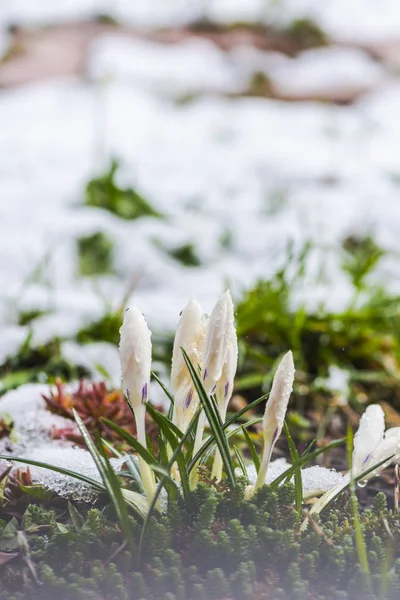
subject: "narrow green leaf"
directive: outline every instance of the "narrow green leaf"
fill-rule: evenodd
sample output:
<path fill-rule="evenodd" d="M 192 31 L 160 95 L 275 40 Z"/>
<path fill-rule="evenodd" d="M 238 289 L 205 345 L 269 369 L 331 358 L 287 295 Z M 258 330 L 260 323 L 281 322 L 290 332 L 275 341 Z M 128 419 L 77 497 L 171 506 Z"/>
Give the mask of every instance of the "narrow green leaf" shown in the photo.
<path fill-rule="evenodd" d="M 156 459 L 151 455 L 149 451 L 140 444 L 137 439 L 124 429 L 108 419 L 103 417 L 102 420 L 105 424 L 116 432 L 144 459 L 146 463 L 151 464 L 156 463 Z"/>
<path fill-rule="evenodd" d="M 27 458 L 11 456 L 9 455 L 0 455 L 0 459 L 3 459 L 9 461 L 13 461 L 42 468 L 56 472 L 64 475 L 69 476 L 82 481 L 95 489 L 100 492 L 105 492 L 106 490 L 105 486 L 100 482 L 96 480 L 86 476 L 74 471 L 39 461 L 32 460 Z"/>
<path fill-rule="evenodd" d="M 209 437 L 207 439 L 197 453 L 195 458 L 193 458 L 188 467 L 189 472 L 191 471 L 195 464 L 196 459 L 201 461 L 203 463 L 207 462 L 209 458 L 215 451 L 217 447 L 214 436 L 209 444 Z M 263 420 L 262 416 L 251 420 L 241 425 L 239 425 L 235 428 L 226 433 L 226 437 L 229 439 L 237 434 L 241 434 L 242 427 L 246 429 L 262 421 Z M 226 429 L 223 425 L 224 431 Z"/>
<path fill-rule="evenodd" d="M 110 442 L 103 438 L 101 438 L 101 442 L 105 448 L 106 447 L 115 457 L 120 458 L 123 456 Z"/>
<path fill-rule="evenodd" d="M 249 481 L 247 472 L 243 459 L 239 450 L 237 446 L 233 445 L 233 449 L 235 453 L 238 463 L 243 475 L 247 482 L 249 485 Z"/>
<path fill-rule="evenodd" d="M 149 413 L 160 429 L 164 434 L 165 438 L 173 450 L 175 451 L 179 444 L 175 435 L 175 426 L 171 428 L 171 423 L 165 416 L 160 413 L 151 405 L 147 405 Z M 176 460 L 179 470 L 181 481 L 182 491 L 185 499 L 188 499 L 190 490 L 188 475 L 183 451 L 179 451 L 176 457 Z M 178 430 L 180 435 L 181 441 L 187 438 Z"/>
<path fill-rule="evenodd" d="M 101 438 L 102 444 L 112 453 L 119 458 L 124 458 L 128 471 L 118 473 L 119 476 L 125 476 L 128 472 L 132 478 L 138 486 L 139 492 L 145 494 L 145 491 L 143 486 L 141 477 L 139 469 L 137 464 L 132 456 L 128 454 L 123 454 L 116 450 L 114 446 L 109 442 L 103 438 Z"/>
<path fill-rule="evenodd" d="M 113 505 L 123 532 L 127 540 L 129 547 L 133 550 L 134 546 L 134 542 L 126 503 L 122 494 L 120 482 L 113 469 L 102 445 L 100 443 L 100 452 L 96 447 L 82 420 L 76 411 L 72 408 L 74 417 L 85 444 L 95 463 L 102 479 L 110 499 Z"/>
<path fill-rule="evenodd" d="M 174 398 L 165 385 L 154 371 L 152 371 L 151 374 L 152 377 L 158 384 L 169 399 L 171 403 L 172 407 L 174 404 Z"/>
<path fill-rule="evenodd" d="M 353 432 L 350 425 L 348 425 L 347 432 L 347 452 L 348 464 L 350 475 L 350 482 L 349 484 L 351 508 L 353 519 L 357 552 L 360 564 L 364 572 L 370 577 L 370 572 L 368 560 L 366 543 L 364 537 L 361 526 L 359 514 L 358 503 L 356 494 L 355 481 L 353 477 L 352 466 L 353 438 Z"/>
<path fill-rule="evenodd" d="M 236 481 L 233 465 L 228 442 L 220 415 L 215 402 L 205 391 L 196 369 L 193 366 L 185 350 L 181 348 L 182 353 L 198 395 L 219 449 L 229 483 L 233 487 Z"/>
<path fill-rule="evenodd" d="M 259 470 L 260 466 L 260 460 L 254 444 L 246 428 L 245 428 L 242 424 L 241 429 L 246 440 L 249 451 L 257 474 Z"/>
<path fill-rule="evenodd" d="M 165 475 L 162 475 L 157 485 L 157 487 L 142 527 L 139 545 L 139 557 L 142 558 L 143 545 L 148 524 L 157 504 L 158 500 L 160 494 L 166 478 Z M 201 411 L 201 407 L 199 407 L 190 422 L 187 430 L 176 447 L 168 464 L 167 469 L 169 473 L 179 454 L 182 450 L 186 441 L 192 433 L 197 425 L 198 419 Z"/>
<path fill-rule="evenodd" d="M 294 474 L 295 492 L 295 498 L 296 508 L 300 518 L 302 513 L 303 495 L 303 491 L 301 469 L 298 465 L 295 470 Z M 284 430 L 287 438 L 291 460 L 294 465 L 299 463 L 300 458 L 286 422 L 285 420 L 284 425 Z"/>
<path fill-rule="evenodd" d="M 247 412 L 259 404 L 269 396 L 269 392 L 268 394 L 263 395 L 227 419 L 222 426 L 223 430 L 225 430 L 231 425 L 238 420 Z M 204 442 L 202 446 L 195 456 L 190 461 L 188 469 L 189 473 L 199 461 L 204 453 L 215 441 L 214 435 L 212 433 Z M 243 425 L 248 428 L 248 422 Z M 254 419 L 252 422 L 255 423 Z M 213 449 L 214 452 L 215 445 Z"/>
<path fill-rule="evenodd" d="M 159 424 L 161 417 L 165 425 L 168 426 L 168 430 L 174 433 L 178 439 L 182 439 L 183 433 L 172 421 L 155 409 L 155 407 L 148 402 L 146 405 L 147 410 L 152 418 L 155 419 L 155 417 L 158 419 L 157 424 Z"/>

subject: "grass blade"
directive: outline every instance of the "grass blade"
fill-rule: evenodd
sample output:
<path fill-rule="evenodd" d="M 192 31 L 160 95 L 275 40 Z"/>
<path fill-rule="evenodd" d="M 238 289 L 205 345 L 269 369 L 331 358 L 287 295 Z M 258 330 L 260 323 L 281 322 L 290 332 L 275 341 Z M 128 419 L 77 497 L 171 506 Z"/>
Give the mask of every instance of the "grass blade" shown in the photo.
<path fill-rule="evenodd" d="M 294 475 L 295 493 L 295 497 L 296 509 L 300 517 L 302 513 L 303 499 L 303 489 L 302 482 L 301 467 L 297 466 L 295 470 Z M 285 420 L 284 425 L 284 430 L 287 438 L 291 460 L 294 465 L 300 463 L 300 458 L 286 422 Z"/>
<path fill-rule="evenodd" d="M 254 465 L 257 475 L 260 467 L 260 460 L 253 441 L 252 440 L 246 428 L 245 428 L 242 424 L 241 429 L 246 440 L 247 445 Z"/>
<path fill-rule="evenodd" d="M 102 455 L 93 441 L 82 420 L 74 409 L 72 409 L 74 417 L 85 444 L 93 459 L 102 478 L 105 487 L 116 512 L 120 525 L 130 548 L 132 551 L 134 547 L 134 542 L 126 503 L 121 490 L 120 482 L 113 469 L 109 461 L 102 445 L 100 444 Z"/>
<path fill-rule="evenodd" d="M 249 481 L 247 471 L 242 457 L 240 452 L 238 448 L 234 445 L 233 447 L 238 463 L 243 475 L 247 482 L 249 485 Z"/>
<path fill-rule="evenodd" d="M 156 460 L 151 454 L 142 444 L 128 432 L 124 429 L 108 419 L 103 417 L 102 420 L 105 424 L 122 437 L 148 464 L 152 464 L 156 463 Z"/>
<path fill-rule="evenodd" d="M 182 353 L 198 395 L 206 416 L 208 420 L 220 453 L 224 466 L 227 477 L 231 486 L 235 485 L 236 480 L 228 442 L 223 426 L 220 415 L 215 403 L 208 395 L 204 389 L 198 374 L 196 370 L 193 366 L 185 350 L 181 348 Z"/>
<path fill-rule="evenodd" d="M 74 471 L 39 461 L 21 457 L 16 457 L 8 455 L 0 455 L 0 459 L 3 459 L 7 461 L 13 461 L 50 470 L 79 480 L 89 485 L 98 491 L 104 493 L 106 490 L 105 486 L 100 482 L 96 480 Z"/>
<path fill-rule="evenodd" d="M 352 466 L 353 436 L 353 432 L 350 425 L 348 425 L 347 432 L 347 453 L 350 476 L 350 484 L 349 482 L 351 508 L 353 519 L 357 552 L 360 564 L 363 570 L 368 576 L 370 579 L 370 572 L 368 560 L 366 543 L 364 537 L 361 526 L 359 514 L 358 503 L 356 494 L 355 481 L 353 477 Z"/>
<path fill-rule="evenodd" d="M 154 371 L 152 371 L 151 374 L 152 377 L 158 384 L 169 399 L 170 400 L 172 407 L 174 404 L 174 398 L 165 385 Z"/>
<path fill-rule="evenodd" d="M 182 433 L 179 429 L 174 426 L 174 428 L 171 427 L 171 422 L 163 415 L 157 411 L 154 407 L 147 403 L 148 412 L 159 427 L 160 431 L 164 434 L 165 438 L 174 452 L 179 445 L 177 439 L 174 434 L 176 428 L 179 432 L 181 440 L 185 439 L 185 443 L 187 438 Z M 188 498 L 190 489 L 189 486 L 189 481 L 184 454 L 181 450 L 176 457 L 181 479 L 182 490 L 184 498 Z M 183 448 L 183 444 L 181 448 Z"/>
<path fill-rule="evenodd" d="M 157 485 L 155 493 L 151 503 L 150 504 L 148 512 L 143 524 L 140 537 L 139 546 L 139 558 L 141 559 L 142 556 L 143 546 L 145 535 L 149 521 L 152 516 L 166 478 L 166 476 L 162 475 Z M 190 423 L 187 430 L 176 447 L 167 466 L 168 474 L 172 467 L 183 447 L 185 443 L 196 427 L 201 410 L 201 406 L 197 410 Z"/>
<path fill-rule="evenodd" d="M 269 393 L 262 396 L 251 403 L 227 419 L 222 425 L 222 429 L 225 430 L 231 425 L 241 418 L 244 414 L 259 404 L 269 396 Z M 204 453 L 211 445 L 215 443 L 215 439 L 212 433 L 204 442 L 200 449 L 192 459 L 189 465 L 189 474 L 194 467 L 201 458 Z M 247 428 L 249 426 L 249 422 L 243 425 Z M 253 419 L 252 423 L 256 422 L 254 420 Z M 259 422 L 263 419 L 261 419 L 257 422 Z"/>

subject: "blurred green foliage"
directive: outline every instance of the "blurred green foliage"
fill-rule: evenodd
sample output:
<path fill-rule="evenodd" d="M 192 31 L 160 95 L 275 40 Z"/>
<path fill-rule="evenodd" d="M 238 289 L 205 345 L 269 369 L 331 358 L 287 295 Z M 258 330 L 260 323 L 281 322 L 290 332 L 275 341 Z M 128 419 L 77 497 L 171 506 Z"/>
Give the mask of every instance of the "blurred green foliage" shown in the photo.
<path fill-rule="evenodd" d="M 117 161 L 112 161 L 109 169 L 105 174 L 93 179 L 89 181 L 86 187 L 85 202 L 85 206 L 92 206 L 105 209 L 121 218 L 129 220 L 147 216 L 160 218 L 162 215 L 153 208 L 148 201 L 132 188 L 120 188 L 116 182 L 116 174 L 119 166 Z"/>
<path fill-rule="evenodd" d="M 78 253 L 78 270 L 80 275 L 85 276 L 90 276 L 111 273 L 113 272 L 113 242 L 102 232 L 97 232 L 89 236 L 84 236 L 77 239 Z"/>
<path fill-rule="evenodd" d="M 269 281 L 261 281 L 251 290 L 246 292 L 237 306 L 237 325 L 241 348 L 241 362 L 237 388 L 251 390 L 258 394 L 260 388 L 269 386 L 271 372 L 277 359 L 288 349 L 293 349 L 297 371 L 297 398 L 310 399 L 319 394 L 321 378 L 328 377 L 331 367 L 335 366 L 348 373 L 350 385 L 350 397 L 354 403 L 386 401 L 400 408 L 400 298 L 389 294 L 381 285 L 372 282 L 371 276 L 384 253 L 370 237 L 361 239 L 349 238 L 343 242 L 342 257 L 342 268 L 349 276 L 353 291 L 352 297 L 347 307 L 342 311 L 334 312 L 322 306 L 314 310 L 307 310 L 303 305 L 297 306 L 293 298 L 295 288 L 300 289 L 304 283 L 309 248 L 305 248 L 298 256 L 289 251 L 286 263 Z"/>

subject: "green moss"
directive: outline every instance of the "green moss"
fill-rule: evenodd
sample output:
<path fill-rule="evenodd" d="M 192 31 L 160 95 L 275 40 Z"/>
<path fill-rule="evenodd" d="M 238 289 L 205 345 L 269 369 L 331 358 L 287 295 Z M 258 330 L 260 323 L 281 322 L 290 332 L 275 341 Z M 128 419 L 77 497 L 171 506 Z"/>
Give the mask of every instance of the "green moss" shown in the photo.
<path fill-rule="evenodd" d="M 384 581 L 386 590 L 381 600 L 395 600 L 400 589 L 400 518 L 385 507 L 382 497 L 378 496 L 373 507 L 361 513 L 361 525 L 366 540 L 371 577 L 371 584 L 359 568 L 351 512 L 338 507 L 319 520 L 318 526 L 323 536 L 310 527 L 303 535 L 299 535 L 299 521 L 288 519 L 294 497 L 293 485 L 286 484 L 276 493 L 265 485 L 251 501 L 244 501 L 242 487 L 222 493 L 202 485 L 191 495 L 190 510 L 179 503 L 171 503 L 169 514 L 152 520 L 146 536 L 143 559 L 139 562 L 136 553 L 131 554 L 124 548 L 122 535 L 110 512 L 79 506 L 80 524 L 77 528 L 62 503 L 52 511 L 38 505 L 30 505 L 19 520 L 13 518 L 10 526 L 0 522 L 0 542 L 4 538 L 8 544 L 18 539 L 17 530 L 23 528 L 31 563 L 40 581 L 39 586 L 22 554 L 0 566 L 1 585 L 0 600 L 39 600 L 57 597 L 61 600 L 76 600 L 91 598 L 106 600 L 183 600 L 210 599 L 249 600 L 259 598 L 289 599 L 352 600 L 356 598 L 377 598 Z M 140 525 L 132 523 L 136 542 L 140 533 Z M 254 522 L 248 523 L 250 513 Z"/>

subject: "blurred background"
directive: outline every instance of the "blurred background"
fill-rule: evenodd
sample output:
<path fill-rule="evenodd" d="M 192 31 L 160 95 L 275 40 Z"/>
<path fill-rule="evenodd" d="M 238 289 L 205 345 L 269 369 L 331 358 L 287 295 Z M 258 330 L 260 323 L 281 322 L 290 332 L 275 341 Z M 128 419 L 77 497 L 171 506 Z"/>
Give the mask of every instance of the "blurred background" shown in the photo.
<path fill-rule="evenodd" d="M 166 374 L 173 333 L 183 307 L 193 295 L 209 313 L 219 294 L 229 287 L 236 302 L 241 359 L 236 391 L 250 398 L 268 387 L 274 365 L 284 351 L 293 348 L 298 369 L 294 419 L 306 438 L 312 411 L 360 406 L 368 401 L 383 402 L 393 424 L 400 425 L 399 363 L 400 215 L 400 3 L 393 0 L 169 0 L 0 0 L 0 392 L 24 383 L 91 376 L 119 384 L 120 372 L 116 346 L 123 307 L 135 302 L 145 314 L 153 333 L 155 369 Z"/>

